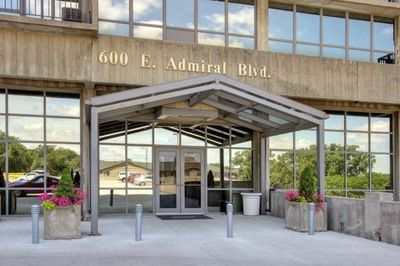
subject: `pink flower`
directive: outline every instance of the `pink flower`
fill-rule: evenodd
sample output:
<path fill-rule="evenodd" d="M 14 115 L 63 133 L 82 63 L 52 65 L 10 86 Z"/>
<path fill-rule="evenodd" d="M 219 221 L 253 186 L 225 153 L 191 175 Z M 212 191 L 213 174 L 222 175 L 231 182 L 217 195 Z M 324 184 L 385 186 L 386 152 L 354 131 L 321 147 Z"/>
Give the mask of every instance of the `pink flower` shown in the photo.
<path fill-rule="evenodd" d="M 289 201 L 294 201 L 300 196 L 298 192 L 293 190 L 289 191 L 288 190 L 285 194 L 285 199 Z"/>
<path fill-rule="evenodd" d="M 38 196 L 38 200 L 43 201 L 50 199 L 49 198 L 49 197 L 48 193 L 44 192 L 46 193 L 42 193 L 42 194 Z"/>

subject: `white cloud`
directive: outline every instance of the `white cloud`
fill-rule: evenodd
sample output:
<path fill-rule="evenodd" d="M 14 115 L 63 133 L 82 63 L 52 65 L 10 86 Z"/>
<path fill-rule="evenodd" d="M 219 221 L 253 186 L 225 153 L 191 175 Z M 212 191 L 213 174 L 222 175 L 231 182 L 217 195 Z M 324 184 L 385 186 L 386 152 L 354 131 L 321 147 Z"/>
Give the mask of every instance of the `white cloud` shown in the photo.
<path fill-rule="evenodd" d="M 122 20 L 126 21 L 128 20 L 129 12 L 129 0 L 116 1 L 114 0 L 99 0 L 98 2 L 99 18 L 104 18 L 114 20 Z M 107 30 L 112 29 L 110 28 L 115 28 L 115 26 L 108 26 Z"/>
<path fill-rule="evenodd" d="M 254 34 L 254 8 L 252 7 L 245 7 L 241 9 L 236 11 L 231 11 L 230 10 L 228 20 L 229 18 L 229 28 L 231 33 L 235 33 L 251 35 Z"/>
<path fill-rule="evenodd" d="M 134 29 L 134 35 L 135 37 L 153 39 L 162 39 L 162 29 L 160 28 L 152 27 L 140 26 L 136 26 Z"/>
<path fill-rule="evenodd" d="M 374 131 L 383 132 L 387 132 L 389 130 L 390 126 L 390 125 L 389 121 L 385 121 L 379 120 L 381 121 L 374 121 L 371 125 L 371 130 Z"/>
<path fill-rule="evenodd" d="M 381 34 L 386 35 L 391 35 L 392 37 L 393 33 L 393 27 L 386 27 L 382 29 Z"/>
<path fill-rule="evenodd" d="M 199 43 L 204 44 L 214 45 L 221 46 L 225 46 L 225 42 L 224 37 L 223 35 L 222 38 L 217 35 L 201 34 L 199 34 Z"/>
<path fill-rule="evenodd" d="M 162 7 L 162 1 L 160 0 L 137 0 L 135 1 L 134 2 L 134 14 L 135 18 L 141 20 L 141 18 L 147 15 L 152 11 L 157 9 L 161 9 Z M 158 23 L 156 24 L 160 24 L 161 21 L 157 21 Z"/>

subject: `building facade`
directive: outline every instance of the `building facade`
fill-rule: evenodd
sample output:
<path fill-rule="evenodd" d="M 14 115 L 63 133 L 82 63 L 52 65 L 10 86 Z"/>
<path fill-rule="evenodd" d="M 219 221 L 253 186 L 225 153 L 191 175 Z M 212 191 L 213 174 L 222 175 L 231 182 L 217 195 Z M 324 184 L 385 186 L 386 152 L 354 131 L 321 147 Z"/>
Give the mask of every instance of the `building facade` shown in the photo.
<path fill-rule="evenodd" d="M 225 201 L 233 201 L 237 211 L 241 210 L 241 192 L 258 191 L 263 193 L 263 212 L 267 207 L 268 190 L 280 188 L 296 188 L 299 174 L 305 165 L 312 165 L 326 194 L 350 197 L 362 197 L 365 191 L 389 191 L 398 196 L 399 178 L 399 123 L 400 83 L 398 61 L 400 4 L 396 2 L 372 0 L 365 1 L 349 0 L 332 1 L 256 0 L 116 0 L 20 1 L 2 0 L 0 4 L 0 168 L 6 182 L 0 187 L 2 215 L 27 214 L 38 193 L 52 189 L 46 184 L 46 176 L 59 176 L 65 170 L 80 173 L 80 186 L 93 197 L 84 208 L 85 213 L 131 213 L 135 204 L 143 203 L 147 212 L 164 213 L 200 212 L 221 211 Z M 44 173 L 44 182 L 30 182 L 32 174 Z M 16 185 L 19 178 L 28 179 L 30 187 Z"/>

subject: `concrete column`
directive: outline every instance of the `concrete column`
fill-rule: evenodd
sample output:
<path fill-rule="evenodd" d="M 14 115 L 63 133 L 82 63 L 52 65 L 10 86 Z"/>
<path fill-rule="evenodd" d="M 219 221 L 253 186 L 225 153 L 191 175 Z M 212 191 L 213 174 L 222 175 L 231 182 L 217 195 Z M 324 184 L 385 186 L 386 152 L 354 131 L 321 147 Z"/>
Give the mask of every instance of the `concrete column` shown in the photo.
<path fill-rule="evenodd" d="M 393 197 L 391 193 L 367 192 L 365 194 L 365 198 L 364 202 L 365 206 L 364 218 L 365 224 L 365 236 L 370 239 L 380 241 L 382 240 L 381 219 L 381 201 L 392 201 Z"/>
<path fill-rule="evenodd" d="M 86 114 L 85 105 L 85 101 L 96 95 L 96 92 L 93 86 L 86 86 L 81 93 L 81 174 L 81 189 L 89 195 L 90 195 L 90 181 L 89 183 L 90 175 L 90 130 L 87 119 Z M 87 216 L 90 204 L 90 200 L 88 200 L 87 203 L 82 206 L 83 217 Z"/>
<path fill-rule="evenodd" d="M 255 1 L 256 11 L 256 49 L 266 51 L 268 48 L 268 12 L 269 0 L 257 0 Z"/>
<path fill-rule="evenodd" d="M 267 159 L 266 142 L 266 138 L 261 138 L 260 141 L 260 181 L 262 197 L 261 198 L 261 214 L 266 214 L 268 194 L 269 190 L 269 183 L 267 180 Z"/>
<path fill-rule="evenodd" d="M 98 1 L 101 1 L 99 0 L 88 0 L 86 1 L 91 1 L 91 23 L 94 25 L 98 25 Z"/>
<path fill-rule="evenodd" d="M 90 196 L 91 200 L 90 202 L 91 210 L 91 235 L 98 235 L 98 220 L 99 198 L 99 174 L 98 176 L 99 168 L 99 144 L 98 139 L 99 135 L 98 130 L 99 130 L 98 115 L 98 111 L 95 107 L 91 107 L 91 112 L 90 143 L 90 167 L 91 165 L 90 182 L 91 192 Z"/>
<path fill-rule="evenodd" d="M 400 201 L 400 116 L 399 112 L 395 112 L 394 116 L 393 116 L 394 138 L 394 152 L 393 165 L 394 163 L 393 183 L 392 183 L 394 195 L 393 198 L 394 201 Z"/>
<path fill-rule="evenodd" d="M 252 156 L 252 172 L 253 176 L 254 192 L 261 193 L 262 191 L 261 184 L 260 165 L 261 167 L 260 158 L 260 154 L 261 150 L 260 143 L 260 133 L 255 131 L 253 131 L 253 140 L 252 145 L 253 149 Z"/>
<path fill-rule="evenodd" d="M 322 122 L 321 124 L 317 126 L 317 174 L 318 192 L 322 194 L 324 194 L 325 182 L 325 150 L 324 129 L 324 123 Z"/>

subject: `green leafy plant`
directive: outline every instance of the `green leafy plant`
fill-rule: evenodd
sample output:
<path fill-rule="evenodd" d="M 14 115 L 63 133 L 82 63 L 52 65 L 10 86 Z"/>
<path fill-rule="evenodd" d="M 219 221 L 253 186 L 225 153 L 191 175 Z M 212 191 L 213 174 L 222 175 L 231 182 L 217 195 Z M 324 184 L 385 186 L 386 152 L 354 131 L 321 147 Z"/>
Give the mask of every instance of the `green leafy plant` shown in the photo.
<path fill-rule="evenodd" d="M 317 191 L 317 184 L 314 174 L 313 176 L 313 171 L 311 167 L 307 165 L 304 168 L 300 175 L 299 192 L 300 196 L 303 196 L 307 201 L 311 201 L 314 197 L 314 196 Z"/>
<path fill-rule="evenodd" d="M 43 201 L 42 204 L 42 205 L 44 209 L 49 211 L 54 209 L 56 205 L 55 203 L 49 200 L 45 200 L 47 201 Z"/>
<path fill-rule="evenodd" d="M 73 180 L 72 179 L 68 170 L 64 170 L 60 179 L 57 190 L 55 192 L 55 196 L 58 198 L 73 198 L 74 196 Z"/>

